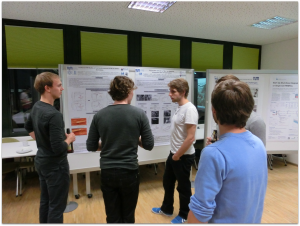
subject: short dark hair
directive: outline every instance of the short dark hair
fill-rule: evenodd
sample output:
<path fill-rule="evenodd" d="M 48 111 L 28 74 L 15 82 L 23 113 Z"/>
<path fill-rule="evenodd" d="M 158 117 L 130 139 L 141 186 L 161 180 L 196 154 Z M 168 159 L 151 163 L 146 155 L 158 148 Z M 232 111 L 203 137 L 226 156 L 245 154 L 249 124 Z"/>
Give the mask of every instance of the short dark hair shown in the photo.
<path fill-rule="evenodd" d="M 111 81 L 110 85 L 110 89 L 108 92 L 114 101 L 115 100 L 120 101 L 126 99 L 131 91 L 137 88 L 134 83 L 133 80 L 125 76 L 117 76 Z"/>
<path fill-rule="evenodd" d="M 245 127 L 247 121 L 253 109 L 254 105 L 254 100 L 251 92 L 249 86 L 245 82 L 233 80 L 234 79 L 230 79 L 221 82 L 216 85 L 212 93 L 211 103 L 213 107 L 216 111 L 216 118 L 222 126 L 223 124 L 230 125 L 234 125 L 239 128 Z"/>
<path fill-rule="evenodd" d="M 42 73 L 41 73 L 36 76 L 34 84 L 34 88 L 42 95 L 45 91 L 45 87 L 46 85 L 50 87 L 52 87 L 53 83 L 53 78 L 58 78 L 60 77 L 56 74 L 49 72 L 44 72 Z"/>
<path fill-rule="evenodd" d="M 183 93 L 185 90 L 185 98 L 187 98 L 189 91 L 189 87 L 188 83 L 185 79 L 181 78 L 177 78 L 179 79 L 175 79 L 171 81 L 168 85 L 170 88 L 175 88 L 179 93 Z"/>

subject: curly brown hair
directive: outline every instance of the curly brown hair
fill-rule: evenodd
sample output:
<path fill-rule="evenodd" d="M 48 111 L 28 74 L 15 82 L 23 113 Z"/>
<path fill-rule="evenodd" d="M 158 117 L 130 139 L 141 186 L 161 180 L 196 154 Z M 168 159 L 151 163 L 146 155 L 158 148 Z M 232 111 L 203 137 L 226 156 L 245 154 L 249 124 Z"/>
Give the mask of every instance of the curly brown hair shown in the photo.
<path fill-rule="evenodd" d="M 56 74 L 49 72 L 44 72 L 40 74 L 39 74 L 36 76 L 34 84 L 34 88 L 42 95 L 45 91 L 45 87 L 46 85 L 50 87 L 52 87 L 53 83 L 53 79 L 55 78 L 59 78 L 60 77 Z"/>
<path fill-rule="evenodd" d="M 212 93 L 211 102 L 213 107 L 216 111 L 216 118 L 222 126 L 223 124 L 230 125 L 234 125 L 239 128 L 245 127 L 247 121 L 253 109 L 254 105 L 254 100 L 251 92 L 249 86 L 245 82 L 233 80 L 234 79 L 230 79 L 221 82 L 216 85 Z"/>
<path fill-rule="evenodd" d="M 108 92 L 112 98 L 114 100 L 119 101 L 123 100 L 127 98 L 129 93 L 133 90 L 137 88 L 134 83 L 133 80 L 125 76 L 117 76 L 111 81 L 110 85 L 110 89 Z"/>

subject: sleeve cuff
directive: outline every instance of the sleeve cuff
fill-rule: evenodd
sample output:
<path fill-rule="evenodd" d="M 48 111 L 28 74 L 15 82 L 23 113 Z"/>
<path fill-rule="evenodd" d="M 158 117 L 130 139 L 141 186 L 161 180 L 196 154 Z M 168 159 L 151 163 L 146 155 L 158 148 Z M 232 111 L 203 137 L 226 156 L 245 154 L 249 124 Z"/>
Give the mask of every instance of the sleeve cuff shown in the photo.
<path fill-rule="evenodd" d="M 197 219 L 198 220 L 201 222 L 208 222 L 212 217 L 214 210 L 215 209 L 210 209 L 203 207 L 200 203 L 196 198 L 194 195 L 192 196 L 191 197 L 189 207 L 190 209 L 193 213 Z"/>

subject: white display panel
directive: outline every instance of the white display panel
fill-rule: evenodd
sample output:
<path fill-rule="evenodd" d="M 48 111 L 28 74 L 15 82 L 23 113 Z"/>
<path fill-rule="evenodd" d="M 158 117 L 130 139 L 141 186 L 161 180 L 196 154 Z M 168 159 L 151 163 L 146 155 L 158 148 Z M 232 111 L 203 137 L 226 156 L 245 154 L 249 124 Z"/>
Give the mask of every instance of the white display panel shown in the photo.
<path fill-rule="evenodd" d="M 136 98 L 136 102 L 135 106 L 142 109 L 148 117 L 152 132 L 154 136 L 154 146 L 168 145 L 170 142 L 171 118 L 174 114 L 179 104 L 172 102 L 169 96 L 169 90 L 168 83 L 177 78 L 181 77 L 186 78 L 186 71 L 175 70 L 157 69 L 153 69 L 135 68 L 135 83 L 138 87 L 135 93 Z"/>
<path fill-rule="evenodd" d="M 74 161 L 71 155 L 75 155 L 87 153 L 86 146 L 86 141 L 91 121 L 95 113 L 108 105 L 114 103 L 107 92 L 109 88 L 110 81 L 117 75 L 122 75 L 127 76 L 134 80 L 138 89 L 134 91 L 134 95 L 132 100 L 131 105 L 141 107 L 141 102 L 154 103 L 158 103 L 159 107 L 159 117 L 161 117 L 161 121 L 166 122 L 165 119 L 169 116 L 165 116 L 165 111 L 169 111 L 169 107 L 167 110 L 163 107 L 167 102 L 177 107 L 177 104 L 172 103 L 168 97 L 169 89 L 167 83 L 173 79 L 181 77 L 185 78 L 189 82 L 190 91 L 187 99 L 192 102 L 194 89 L 192 82 L 194 70 L 190 69 L 157 68 L 141 67 L 103 66 L 81 65 L 59 65 L 60 75 L 62 79 L 64 89 L 62 97 L 62 108 L 65 124 L 65 128 L 69 128 L 77 131 L 76 140 L 74 143 L 75 154 L 69 154 L 70 164 L 77 169 L 86 168 L 86 165 Z M 139 164 L 147 164 L 165 161 L 170 151 L 169 141 L 165 137 L 164 142 L 156 142 L 156 145 L 151 152 L 138 147 L 138 158 Z M 146 97 L 156 101 L 136 101 L 137 95 L 146 95 L 142 93 L 148 93 L 149 83 L 146 85 L 145 77 L 151 74 L 154 81 L 159 81 L 163 91 L 152 87 L 151 97 Z M 136 69 L 144 70 L 145 74 L 140 79 L 136 79 Z M 99 167 L 99 158 L 97 161 L 91 160 L 91 168 Z M 95 153 L 92 155 L 91 153 L 86 156 L 89 158 L 95 158 Z M 154 136 L 158 136 L 157 132 L 153 131 Z M 152 114 L 149 112 L 150 120 Z M 172 107 L 170 117 L 172 117 Z M 166 131 L 166 136 L 170 131 Z M 163 123 L 162 126 L 167 124 L 169 123 Z M 152 73 L 154 71 L 160 73 Z M 164 81 L 159 79 L 164 79 Z M 85 136 L 85 131 L 87 132 Z"/>
<path fill-rule="evenodd" d="M 215 85 L 215 81 L 225 75 L 232 74 L 248 84 L 251 90 L 255 103 L 254 109 L 264 120 L 266 124 L 266 148 L 268 152 L 277 151 L 282 151 L 283 155 L 285 151 L 298 151 L 298 99 L 298 71 L 279 71 L 257 70 L 207 70 L 206 110 L 205 125 L 205 137 L 211 136 L 212 132 L 216 125 L 213 119 L 211 111 L 211 94 Z"/>

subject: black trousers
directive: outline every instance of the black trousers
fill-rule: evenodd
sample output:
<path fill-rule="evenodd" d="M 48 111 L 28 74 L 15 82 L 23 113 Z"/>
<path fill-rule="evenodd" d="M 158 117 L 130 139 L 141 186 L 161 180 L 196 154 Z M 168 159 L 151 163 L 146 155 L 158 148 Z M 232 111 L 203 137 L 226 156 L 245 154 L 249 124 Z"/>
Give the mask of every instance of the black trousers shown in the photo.
<path fill-rule="evenodd" d="M 59 164 L 52 164 L 52 166 L 39 164 L 35 162 L 35 166 L 39 176 L 40 186 L 41 191 L 40 200 L 40 204 L 39 217 L 40 223 L 63 223 L 63 213 L 66 207 L 69 189 L 70 180 L 69 169 L 69 163 Z"/>
<path fill-rule="evenodd" d="M 179 207 L 179 216 L 187 220 L 187 216 L 189 211 L 188 203 L 189 205 L 191 194 L 192 196 L 191 187 L 190 176 L 191 166 L 194 160 L 195 156 L 194 154 L 190 155 L 184 155 L 179 158 L 181 159 L 175 162 L 172 158 L 173 154 L 170 153 L 166 162 L 166 166 L 165 171 L 163 178 L 163 186 L 165 191 L 164 198 L 161 208 L 162 211 L 169 214 L 173 214 L 174 208 L 173 206 L 174 202 L 174 191 L 176 179 L 178 182 L 177 190 L 179 194 L 180 209 Z"/>
<path fill-rule="evenodd" d="M 102 189 L 107 218 L 106 219 L 107 223 L 135 223 L 135 211 L 138 199 L 140 178 L 138 168 L 137 170 L 119 169 L 101 169 L 101 191 Z"/>

